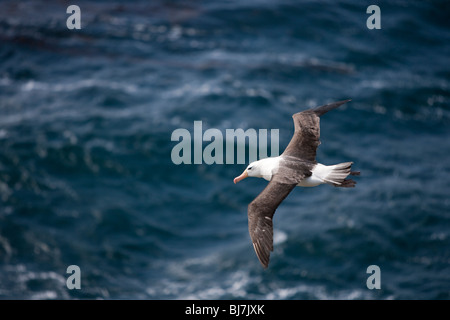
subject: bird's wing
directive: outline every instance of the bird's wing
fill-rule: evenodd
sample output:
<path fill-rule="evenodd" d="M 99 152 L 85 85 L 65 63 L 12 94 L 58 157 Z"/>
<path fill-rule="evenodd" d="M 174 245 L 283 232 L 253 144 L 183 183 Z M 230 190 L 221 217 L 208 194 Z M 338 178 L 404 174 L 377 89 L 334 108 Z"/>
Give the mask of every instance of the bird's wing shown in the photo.
<path fill-rule="evenodd" d="M 341 101 L 332 103 L 319 107 L 294 114 L 293 117 L 295 132 L 290 142 L 284 151 L 282 155 L 295 157 L 304 160 L 316 162 L 316 150 L 320 143 L 320 116 L 331 110 L 336 108 L 350 100 Z"/>
<path fill-rule="evenodd" d="M 272 219 L 276 209 L 279 205 L 295 187 L 297 184 L 287 184 L 277 181 L 276 174 L 265 188 L 248 206 L 248 219 L 249 231 L 254 248 L 258 258 L 264 268 L 267 268 L 269 263 L 270 253 L 273 249 L 273 226 Z"/>

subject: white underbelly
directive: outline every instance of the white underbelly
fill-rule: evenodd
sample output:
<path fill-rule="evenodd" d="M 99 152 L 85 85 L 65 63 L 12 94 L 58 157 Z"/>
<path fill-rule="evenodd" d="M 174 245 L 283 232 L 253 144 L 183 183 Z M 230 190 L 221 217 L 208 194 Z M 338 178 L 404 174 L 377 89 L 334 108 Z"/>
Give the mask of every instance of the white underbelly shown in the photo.
<path fill-rule="evenodd" d="M 327 170 L 327 166 L 321 164 L 317 164 L 312 170 L 312 175 L 309 177 L 301 181 L 297 186 L 306 187 L 314 187 L 325 183 L 324 179 L 323 181 L 323 176 L 326 175 Z"/>
<path fill-rule="evenodd" d="M 297 186 L 304 187 L 314 187 L 324 183 L 322 179 L 319 178 L 313 174 L 309 177 L 301 181 Z"/>

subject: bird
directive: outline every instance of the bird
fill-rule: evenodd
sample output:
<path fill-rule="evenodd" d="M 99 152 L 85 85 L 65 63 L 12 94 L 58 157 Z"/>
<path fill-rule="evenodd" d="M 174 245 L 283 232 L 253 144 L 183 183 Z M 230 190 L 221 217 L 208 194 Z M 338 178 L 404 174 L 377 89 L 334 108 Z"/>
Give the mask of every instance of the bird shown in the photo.
<path fill-rule="evenodd" d="M 345 162 L 333 165 L 326 165 L 316 162 L 316 152 L 320 143 L 320 117 L 332 110 L 352 100 L 347 99 L 296 113 L 292 116 L 294 124 L 294 133 L 288 145 L 280 156 L 261 159 L 251 163 L 247 166 L 243 173 L 234 179 L 235 184 L 248 177 L 257 177 L 270 181 L 263 190 L 248 206 L 248 224 L 249 232 L 254 249 L 259 260 L 264 269 L 269 266 L 270 254 L 273 250 L 273 217 L 277 208 L 296 186 L 305 187 L 314 187 L 322 184 L 326 184 L 336 187 L 348 188 L 355 187 L 357 181 L 346 178 L 350 175 L 355 176 L 361 175 L 359 171 L 352 171 L 353 162 Z"/>

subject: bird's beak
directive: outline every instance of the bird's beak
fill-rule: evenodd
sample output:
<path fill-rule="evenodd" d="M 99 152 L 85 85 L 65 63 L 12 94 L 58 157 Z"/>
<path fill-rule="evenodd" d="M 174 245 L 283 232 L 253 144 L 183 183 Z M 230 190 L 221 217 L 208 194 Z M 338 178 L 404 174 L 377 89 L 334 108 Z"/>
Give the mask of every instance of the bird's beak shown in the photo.
<path fill-rule="evenodd" d="M 234 179 L 234 182 L 235 184 L 240 181 L 248 177 L 248 173 L 246 168 L 242 174 Z"/>

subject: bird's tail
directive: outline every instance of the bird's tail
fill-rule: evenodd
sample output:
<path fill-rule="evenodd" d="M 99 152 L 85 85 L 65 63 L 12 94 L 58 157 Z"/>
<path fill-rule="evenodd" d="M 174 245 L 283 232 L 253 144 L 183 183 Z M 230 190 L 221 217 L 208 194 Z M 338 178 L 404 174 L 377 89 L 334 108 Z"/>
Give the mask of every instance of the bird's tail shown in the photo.
<path fill-rule="evenodd" d="M 336 187 L 355 187 L 356 181 L 350 179 L 346 179 L 350 174 L 355 176 L 361 173 L 358 171 L 351 171 L 351 167 L 354 162 L 347 162 L 329 166 L 327 166 L 328 171 L 325 177 L 323 177 L 324 182 L 325 182 Z"/>

